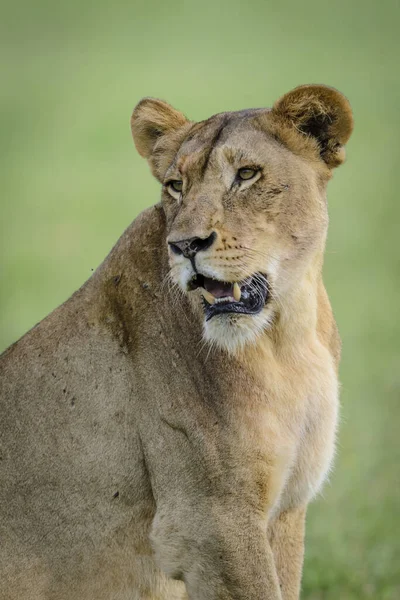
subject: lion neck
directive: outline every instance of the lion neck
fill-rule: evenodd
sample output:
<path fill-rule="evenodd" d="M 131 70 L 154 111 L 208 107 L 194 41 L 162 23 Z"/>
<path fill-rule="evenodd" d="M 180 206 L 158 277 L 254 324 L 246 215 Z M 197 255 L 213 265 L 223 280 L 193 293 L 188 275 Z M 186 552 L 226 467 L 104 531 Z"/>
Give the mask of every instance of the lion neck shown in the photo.
<path fill-rule="evenodd" d="M 296 344 L 300 344 L 311 335 L 316 333 L 318 325 L 318 306 L 319 288 L 322 284 L 322 274 L 323 250 L 319 250 L 307 264 L 298 277 L 293 285 L 289 287 L 279 299 L 276 315 L 271 330 L 272 336 L 275 344 L 283 343 Z"/>

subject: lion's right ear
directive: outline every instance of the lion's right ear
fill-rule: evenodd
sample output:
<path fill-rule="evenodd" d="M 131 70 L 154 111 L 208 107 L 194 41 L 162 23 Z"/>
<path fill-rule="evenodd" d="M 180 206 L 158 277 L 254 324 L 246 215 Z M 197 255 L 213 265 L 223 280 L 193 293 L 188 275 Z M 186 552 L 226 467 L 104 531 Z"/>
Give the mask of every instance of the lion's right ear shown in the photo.
<path fill-rule="evenodd" d="M 190 123 L 183 114 L 162 100 L 150 98 L 144 98 L 136 105 L 131 118 L 131 127 L 133 139 L 139 154 L 148 160 L 153 173 L 160 180 L 165 171 L 190 127 Z"/>

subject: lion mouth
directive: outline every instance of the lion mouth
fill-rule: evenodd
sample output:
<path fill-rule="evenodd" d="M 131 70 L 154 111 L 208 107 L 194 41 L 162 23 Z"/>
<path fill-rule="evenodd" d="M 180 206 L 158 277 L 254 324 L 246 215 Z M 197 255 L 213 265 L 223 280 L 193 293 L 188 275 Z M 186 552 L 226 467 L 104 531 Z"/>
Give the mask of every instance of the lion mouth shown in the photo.
<path fill-rule="evenodd" d="M 189 291 L 194 290 L 200 287 L 203 298 L 203 306 L 207 322 L 216 315 L 231 313 L 251 315 L 259 314 L 265 305 L 269 295 L 267 279 L 265 275 L 258 273 L 241 282 L 226 282 L 206 277 L 200 274 L 196 274 L 189 283 Z"/>

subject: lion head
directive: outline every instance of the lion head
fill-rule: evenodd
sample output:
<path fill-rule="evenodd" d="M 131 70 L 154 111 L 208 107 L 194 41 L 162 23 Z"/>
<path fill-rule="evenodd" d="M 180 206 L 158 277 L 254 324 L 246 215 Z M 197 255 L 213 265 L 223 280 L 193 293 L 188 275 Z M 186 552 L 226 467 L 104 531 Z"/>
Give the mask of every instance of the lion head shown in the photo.
<path fill-rule="evenodd" d="M 194 123 L 163 101 L 145 97 L 134 109 L 131 122 L 134 141 L 138 152 L 148 160 L 154 175 L 162 184 L 162 200 L 167 222 L 167 240 L 171 279 L 204 311 L 204 338 L 231 351 L 257 339 L 260 333 L 270 327 L 284 304 L 285 296 L 292 293 L 315 264 L 322 264 L 328 221 L 326 198 L 326 186 L 333 169 L 344 161 L 344 145 L 350 137 L 353 125 L 351 109 L 347 99 L 335 89 L 320 85 L 305 85 L 295 89 L 278 100 L 271 109 L 254 109 L 217 114 L 202 122 Z"/>

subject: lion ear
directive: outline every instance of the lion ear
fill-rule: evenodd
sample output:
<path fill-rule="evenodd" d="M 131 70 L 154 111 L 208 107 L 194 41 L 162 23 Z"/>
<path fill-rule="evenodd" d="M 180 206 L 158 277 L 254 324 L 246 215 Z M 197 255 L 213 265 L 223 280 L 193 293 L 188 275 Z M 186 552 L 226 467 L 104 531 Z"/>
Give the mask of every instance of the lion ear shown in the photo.
<path fill-rule="evenodd" d="M 131 119 L 131 129 L 134 142 L 139 154 L 148 160 L 155 176 L 160 179 L 161 175 L 160 170 L 162 159 L 161 154 L 176 151 L 188 128 L 189 122 L 184 115 L 162 100 L 150 98 L 144 98 L 138 103 L 133 112 Z"/>
<path fill-rule="evenodd" d="M 270 114 L 274 118 L 280 122 L 285 129 L 289 128 L 301 135 L 315 140 L 320 156 L 330 168 L 340 165 L 345 159 L 344 145 L 348 141 L 353 129 L 353 119 L 351 107 L 345 96 L 335 89 L 324 85 L 305 85 L 296 88 L 283 96 L 275 103 Z M 292 145 L 297 143 L 295 137 L 290 135 Z M 290 141 L 286 135 L 286 141 Z"/>

